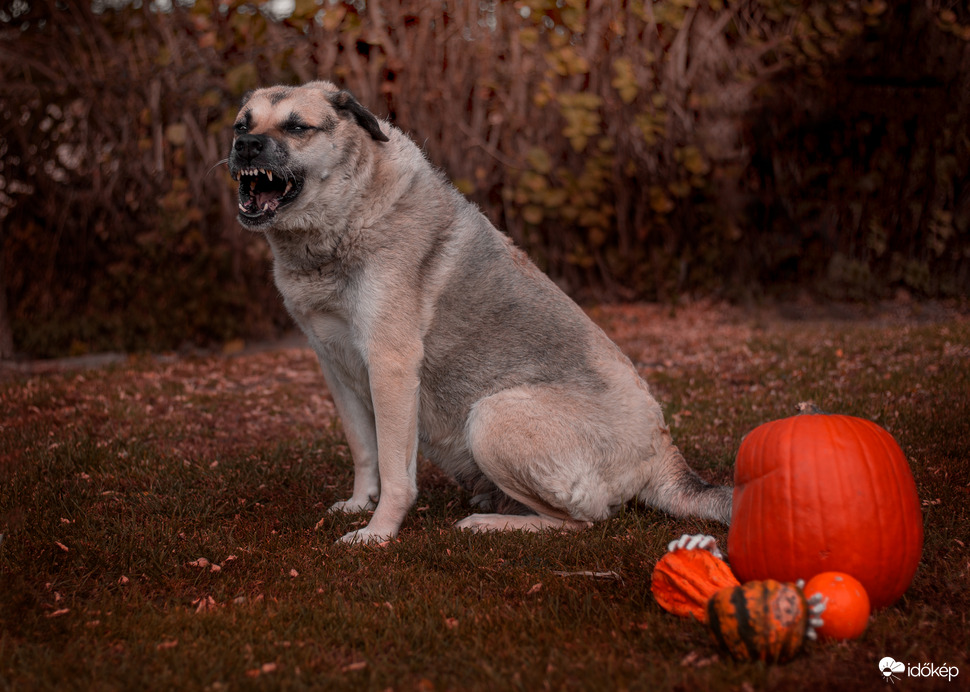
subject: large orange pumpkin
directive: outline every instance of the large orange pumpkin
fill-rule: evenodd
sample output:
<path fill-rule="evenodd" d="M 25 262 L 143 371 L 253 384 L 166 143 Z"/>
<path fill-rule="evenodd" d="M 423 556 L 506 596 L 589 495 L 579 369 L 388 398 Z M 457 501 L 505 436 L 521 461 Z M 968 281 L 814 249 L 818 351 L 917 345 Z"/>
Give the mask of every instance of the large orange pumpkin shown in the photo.
<path fill-rule="evenodd" d="M 893 604 L 910 585 L 921 556 L 923 541 L 922 514 L 916 488 L 906 457 L 889 432 L 869 421 L 845 415 L 830 415 L 802 406 L 810 412 L 760 425 L 743 440 L 737 455 L 732 515 L 728 538 L 728 556 L 733 571 L 742 582 L 763 579 L 785 581 L 806 580 L 821 572 L 838 571 L 851 574 L 863 584 L 874 610 Z"/>

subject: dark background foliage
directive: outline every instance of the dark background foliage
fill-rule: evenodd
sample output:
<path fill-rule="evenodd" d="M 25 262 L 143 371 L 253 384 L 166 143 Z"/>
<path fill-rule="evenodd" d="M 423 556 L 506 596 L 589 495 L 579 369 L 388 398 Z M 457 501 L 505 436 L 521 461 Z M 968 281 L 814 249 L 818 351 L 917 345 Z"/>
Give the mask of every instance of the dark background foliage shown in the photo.
<path fill-rule="evenodd" d="M 351 89 L 365 105 L 411 134 L 452 180 L 569 292 L 580 299 L 673 300 L 687 294 L 742 300 L 803 290 L 827 298 L 873 300 L 903 292 L 919 297 L 967 297 L 970 278 L 970 10 L 949 0 L 829 2 L 682 0 L 535 0 L 480 2 L 298 0 L 287 18 L 275 18 L 254 2 L 201 0 L 161 12 L 150 3 L 5 0 L 0 20 L 0 352 L 51 355 L 99 349 L 160 349 L 270 335 L 289 324 L 271 282 L 266 244 L 237 227 L 233 190 L 223 165 L 236 105 L 244 91 L 262 84 L 329 78 Z"/>

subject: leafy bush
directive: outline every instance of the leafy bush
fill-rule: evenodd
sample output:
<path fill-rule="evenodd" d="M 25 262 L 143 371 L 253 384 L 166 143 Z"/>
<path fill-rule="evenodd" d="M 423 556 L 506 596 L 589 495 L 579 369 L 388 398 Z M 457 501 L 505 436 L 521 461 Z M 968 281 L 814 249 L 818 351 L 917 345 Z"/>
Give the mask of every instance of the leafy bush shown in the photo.
<path fill-rule="evenodd" d="M 106 348 L 155 349 L 271 333 L 288 323 L 269 278 L 264 241 L 239 231 L 231 182 L 219 162 L 230 145 L 229 126 L 241 94 L 257 85 L 328 77 L 349 87 L 367 106 L 411 133 L 440 167 L 566 289 L 580 298 L 671 299 L 685 293 L 738 297 L 802 286 L 826 296 L 869 298 L 903 288 L 919 296 L 965 296 L 970 288 L 970 142 L 969 11 L 930 0 L 914 4 L 696 0 L 638 1 L 523 0 L 517 3 L 445 3 L 417 0 L 377 3 L 297 1 L 290 17 L 271 19 L 252 2 L 203 0 L 165 12 L 119 3 L 30 0 L 4 5 L 0 18 L 0 275 L 10 310 L 0 301 L 0 347 L 8 318 L 19 350 L 41 355 Z"/>

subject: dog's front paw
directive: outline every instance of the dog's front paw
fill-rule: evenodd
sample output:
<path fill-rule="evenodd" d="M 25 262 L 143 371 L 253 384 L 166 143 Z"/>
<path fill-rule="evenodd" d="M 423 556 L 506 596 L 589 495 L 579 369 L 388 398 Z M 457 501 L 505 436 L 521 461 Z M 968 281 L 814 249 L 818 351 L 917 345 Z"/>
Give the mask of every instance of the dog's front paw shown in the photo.
<path fill-rule="evenodd" d="M 360 529 L 350 532 L 340 538 L 336 543 L 357 544 L 385 545 L 394 539 L 394 535 L 381 532 L 374 532 L 366 526 Z"/>
<path fill-rule="evenodd" d="M 355 513 L 363 511 L 369 511 L 376 508 L 376 501 L 368 497 L 361 500 L 351 497 L 350 499 L 334 503 L 328 510 L 329 513 Z"/>

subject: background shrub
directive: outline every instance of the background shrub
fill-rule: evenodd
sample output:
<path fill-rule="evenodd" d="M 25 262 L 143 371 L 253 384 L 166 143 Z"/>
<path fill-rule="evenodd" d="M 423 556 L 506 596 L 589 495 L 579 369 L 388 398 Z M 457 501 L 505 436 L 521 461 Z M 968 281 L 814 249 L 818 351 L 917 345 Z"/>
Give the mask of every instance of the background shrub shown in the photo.
<path fill-rule="evenodd" d="M 237 227 L 233 189 L 221 161 L 229 147 L 231 120 L 242 93 L 261 84 L 328 78 L 347 86 L 373 111 L 409 132 L 452 180 L 577 298 L 672 300 L 685 293 L 739 299 L 801 288 L 826 297 L 872 299 L 903 290 L 925 297 L 966 296 L 970 285 L 970 112 L 970 13 L 961 2 L 861 2 L 540 0 L 474 2 L 298 0 L 291 15 L 274 19 L 252 2 L 201 0 L 163 12 L 118 1 L 16 0 L 2 4 L 0 41 L 0 351 L 49 355 L 98 349 L 158 349 L 268 335 L 288 324 L 271 281 L 266 243 Z"/>

